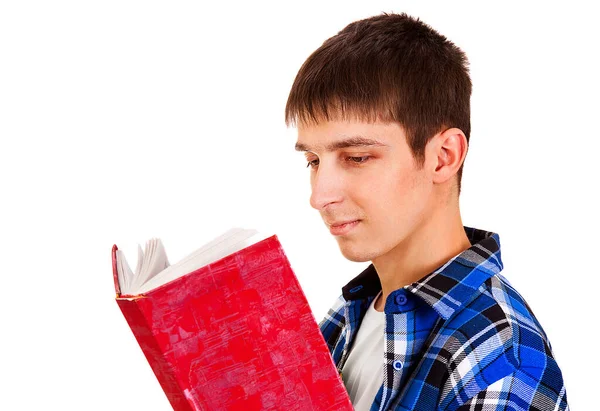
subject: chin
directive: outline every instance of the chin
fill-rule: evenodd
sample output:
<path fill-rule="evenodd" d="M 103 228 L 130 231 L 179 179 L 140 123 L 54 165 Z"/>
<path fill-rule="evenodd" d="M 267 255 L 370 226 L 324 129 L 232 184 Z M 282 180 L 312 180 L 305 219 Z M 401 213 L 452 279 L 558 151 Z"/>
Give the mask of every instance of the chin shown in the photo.
<path fill-rule="evenodd" d="M 377 257 L 378 253 L 368 252 L 363 249 L 355 249 L 354 247 L 350 247 L 346 245 L 339 244 L 341 253 L 344 257 L 350 261 L 355 262 L 365 262 L 370 261 Z"/>

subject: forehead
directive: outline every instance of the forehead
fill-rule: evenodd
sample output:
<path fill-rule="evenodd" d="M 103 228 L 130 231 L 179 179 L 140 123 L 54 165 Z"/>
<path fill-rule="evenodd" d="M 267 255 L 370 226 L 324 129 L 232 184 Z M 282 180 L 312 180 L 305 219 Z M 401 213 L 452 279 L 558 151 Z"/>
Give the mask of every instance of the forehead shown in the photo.
<path fill-rule="evenodd" d="M 301 151 L 333 151 L 349 147 L 391 147 L 398 144 L 400 139 L 404 139 L 404 133 L 400 125 L 393 123 L 373 123 L 358 121 L 324 121 L 317 124 L 298 124 L 298 139 L 296 145 L 296 150 Z"/>

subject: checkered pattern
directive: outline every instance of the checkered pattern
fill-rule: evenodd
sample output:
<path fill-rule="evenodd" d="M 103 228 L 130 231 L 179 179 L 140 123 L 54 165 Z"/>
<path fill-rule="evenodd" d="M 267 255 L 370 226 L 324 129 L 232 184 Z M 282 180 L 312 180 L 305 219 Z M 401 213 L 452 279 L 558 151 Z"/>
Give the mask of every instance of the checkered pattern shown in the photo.
<path fill-rule="evenodd" d="M 385 304 L 386 324 L 382 366 L 383 382 L 372 404 L 371 411 L 398 410 L 469 410 L 486 411 L 509 410 L 569 410 L 561 372 L 555 360 L 546 335 L 527 303 L 500 273 L 503 268 L 500 252 L 500 242 L 497 234 L 464 226 L 472 246 L 420 280 L 391 293 Z M 337 368 L 341 372 L 365 312 L 382 287 L 375 268 L 371 265 L 342 288 L 342 294 L 319 325 Z"/>

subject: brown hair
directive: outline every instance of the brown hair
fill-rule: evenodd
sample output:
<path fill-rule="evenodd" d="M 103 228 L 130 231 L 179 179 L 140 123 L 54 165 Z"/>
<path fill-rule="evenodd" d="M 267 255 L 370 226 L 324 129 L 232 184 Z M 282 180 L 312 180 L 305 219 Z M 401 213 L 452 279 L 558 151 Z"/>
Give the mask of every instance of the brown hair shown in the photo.
<path fill-rule="evenodd" d="M 425 147 L 430 138 L 439 132 L 452 127 L 461 129 L 469 142 L 470 128 L 470 97 L 472 87 L 468 69 L 468 61 L 465 53 L 442 35 L 423 22 L 406 14 L 383 14 L 351 23 L 336 35 L 327 40 L 311 54 L 301 67 L 293 83 L 285 109 L 285 121 L 288 126 L 300 123 L 315 124 L 323 120 L 353 118 L 370 122 L 378 121 L 399 123 L 405 131 L 408 144 L 419 166 L 423 165 Z M 462 164 L 457 174 L 458 190 L 460 194 L 462 170 Z"/>

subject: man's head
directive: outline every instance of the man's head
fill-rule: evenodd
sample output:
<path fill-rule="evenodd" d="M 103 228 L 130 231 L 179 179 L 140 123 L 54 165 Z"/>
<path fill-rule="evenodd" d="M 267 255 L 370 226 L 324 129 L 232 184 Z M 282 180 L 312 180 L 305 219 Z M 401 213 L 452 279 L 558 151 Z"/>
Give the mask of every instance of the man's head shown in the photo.
<path fill-rule="evenodd" d="M 471 83 L 464 53 L 444 37 L 420 21 L 404 14 L 385 14 L 352 23 L 328 40 L 309 57 L 300 69 L 292 87 L 286 107 L 286 124 L 298 126 L 298 150 L 305 151 L 310 165 L 312 190 L 311 205 L 319 210 L 325 222 L 329 225 L 349 220 L 360 220 L 360 224 L 333 230 L 347 258 L 357 261 L 372 259 L 406 239 L 442 206 L 458 198 L 463 163 L 470 132 L 470 105 Z M 363 229 L 360 244 L 352 242 L 352 235 Z M 441 201 L 440 190 L 443 186 L 448 196 Z M 374 246 L 370 251 L 365 247 L 365 241 Z"/>

